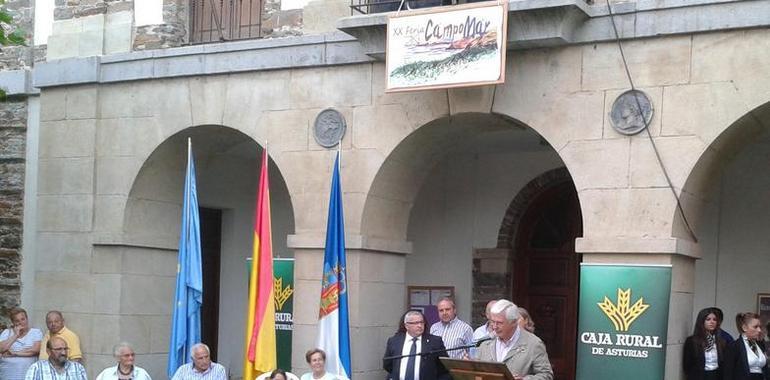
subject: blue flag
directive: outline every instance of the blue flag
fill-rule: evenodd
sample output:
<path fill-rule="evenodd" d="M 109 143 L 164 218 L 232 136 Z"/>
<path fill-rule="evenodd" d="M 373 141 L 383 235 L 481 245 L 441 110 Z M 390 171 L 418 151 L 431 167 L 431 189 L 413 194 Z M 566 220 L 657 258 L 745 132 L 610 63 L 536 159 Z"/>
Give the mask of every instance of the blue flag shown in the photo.
<path fill-rule="evenodd" d="M 193 345 L 200 342 L 200 310 L 202 302 L 202 279 L 201 256 L 200 227 L 194 164 L 190 143 L 188 139 L 188 151 L 181 227 L 179 245 L 175 296 L 169 348 L 167 372 L 170 379 L 179 367 L 190 360 L 190 350 Z"/>
<path fill-rule="evenodd" d="M 319 317 L 319 330 L 318 347 L 326 351 L 326 371 L 341 379 L 350 379 L 352 375 L 351 366 L 346 271 L 344 222 L 339 169 L 339 152 L 338 152 L 333 171 L 327 228 Z"/>

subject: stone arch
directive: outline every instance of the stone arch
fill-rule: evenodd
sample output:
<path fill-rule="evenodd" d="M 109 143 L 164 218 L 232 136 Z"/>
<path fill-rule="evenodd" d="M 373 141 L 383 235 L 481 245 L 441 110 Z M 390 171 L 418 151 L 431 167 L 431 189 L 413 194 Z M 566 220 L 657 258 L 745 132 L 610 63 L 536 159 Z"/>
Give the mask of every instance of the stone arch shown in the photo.
<path fill-rule="evenodd" d="M 531 202 L 546 189 L 564 182 L 571 181 L 572 179 L 566 167 L 561 167 L 544 173 L 531 181 L 521 190 L 511 202 L 506 211 L 499 230 L 497 248 L 502 249 L 513 249 L 513 245 L 516 240 L 516 235 L 522 218 Z"/>
<path fill-rule="evenodd" d="M 530 138 L 537 144 L 549 146 L 548 141 L 533 129 L 517 120 L 501 113 L 461 113 L 433 120 L 416 129 L 399 143 L 385 159 L 371 183 L 363 208 L 361 234 L 377 240 L 402 241 L 406 240 L 410 212 L 415 198 L 431 168 L 455 149 L 472 139 L 487 133 L 516 130 L 532 132 Z"/>

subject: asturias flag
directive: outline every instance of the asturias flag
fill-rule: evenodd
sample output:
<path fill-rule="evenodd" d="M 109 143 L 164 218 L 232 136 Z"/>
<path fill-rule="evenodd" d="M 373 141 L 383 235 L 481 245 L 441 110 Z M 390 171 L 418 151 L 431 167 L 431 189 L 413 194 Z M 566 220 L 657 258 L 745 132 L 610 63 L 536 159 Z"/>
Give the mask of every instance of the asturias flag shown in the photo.
<path fill-rule="evenodd" d="M 327 230 L 320 302 L 318 347 L 326 351 L 326 371 L 343 379 L 350 379 L 352 374 L 351 367 L 346 274 L 345 243 L 344 222 L 339 170 L 339 152 L 335 161 L 333 173 L 327 225 Z"/>
<path fill-rule="evenodd" d="M 271 222 L 269 189 L 267 165 L 269 161 L 266 148 L 263 153 L 260 175 L 257 203 L 255 210 L 255 220 L 253 250 L 249 283 L 249 291 L 245 345 L 244 371 L 243 379 L 252 380 L 261 373 L 274 370 L 277 364 L 275 324 L 275 314 L 273 281 L 273 260 L 271 240 Z"/>
<path fill-rule="evenodd" d="M 193 345 L 200 342 L 200 310 L 202 302 L 202 293 L 203 289 L 201 259 L 200 227 L 194 164 L 190 143 L 188 139 L 188 150 L 180 237 L 178 251 L 178 258 L 176 286 L 167 371 L 170 379 L 178 368 L 190 359 L 190 350 Z"/>

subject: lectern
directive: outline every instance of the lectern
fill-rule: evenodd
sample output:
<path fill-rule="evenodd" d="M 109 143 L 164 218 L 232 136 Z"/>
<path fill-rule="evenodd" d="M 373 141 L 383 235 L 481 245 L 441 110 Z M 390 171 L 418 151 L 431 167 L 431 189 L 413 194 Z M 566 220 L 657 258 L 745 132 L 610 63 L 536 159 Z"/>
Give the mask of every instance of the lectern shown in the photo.
<path fill-rule="evenodd" d="M 442 356 L 441 361 L 449 372 L 454 380 L 514 380 L 512 375 L 504 363 L 496 362 L 479 361 L 469 360 L 453 359 Z"/>

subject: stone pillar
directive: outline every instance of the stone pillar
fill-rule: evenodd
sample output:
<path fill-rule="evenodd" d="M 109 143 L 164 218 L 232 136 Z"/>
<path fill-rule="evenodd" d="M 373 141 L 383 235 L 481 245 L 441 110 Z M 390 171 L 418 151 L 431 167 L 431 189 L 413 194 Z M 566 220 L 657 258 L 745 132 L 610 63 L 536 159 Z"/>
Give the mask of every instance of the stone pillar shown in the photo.
<path fill-rule="evenodd" d="M 82 57 L 125 52 L 131 51 L 132 42 L 133 10 L 133 0 L 99 0 L 95 1 L 87 0 L 56 0 L 54 11 L 54 22 L 51 35 L 48 40 L 47 60 L 51 60 L 75 57 Z"/>
<path fill-rule="evenodd" d="M 671 292 L 669 310 L 666 350 L 665 379 L 677 379 L 682 377 L 681 368 L 682 346 L 687 336 L 691 334 L 695 277 L 695 260 L 700 256 L 699 245 L 690 241 L 676 238 L 660 239 L 644 239 L 624 238 L 608 239 L 586 238 L 578 238 L 576 242 L 576 251 L 583 254 L 583 263 L 625 264 L 646 264 L 671 265 L 672 269 Z"/>
<path fill-rule="evenodd" d="M 385 341 L 397 330 L 398 320 L 405 309 L 405 278 L 406 252 L 412 250 L 407 242 L 380 244 L 376 247 L 367 243 L 365 238 L 348 236 L 346 254 L 348 282 L 348 294 L 353 375 L 357 379 L 381 379 L 384 375 L 381 360 L 385 350 Z M 294 328 L 292 352 L 293 373 L 303 373 L 310 370 L 303 356 L 307 350 L 316 346 L 320 290 L 324 251 L 322 238 L 293 235 L 287 241 L 295 253 L 295 287 Z"/>
<path fill-rule="evenodd" d="M 472 326 L 478 326 L 486 322 L 483 317 L 488 301 L 495 299 L 510 299 L 512 292 L 512 264 L 511 266 L 512 253 L 511 249 L 499 248 L 493 248 L 489 249 L 475 249 L 473 255 L 473 284 L 472 307 Z"/>
<path fill-rule="evenodd" d="M 34 48 L 27 46 L 4 46 L 0 51 L 0 70 L 4 74 L 0 79 L 0 86 L 6 90 L 9 97 L 6 101 L 0 102 L 0 325 L 10 326 L 10 322 L 7 317 L 9 309 L 21 304 L 21 283 L 24 186 L 28 105 L 27 97 L 28 71 L 34 60 Z M 4 8 L 13 18 L 13 25 L 25 32 L 27 45 L 32 45 L 33 17 L 34 1 L 26 0 L 10 0 L 5 2 Z"/>

